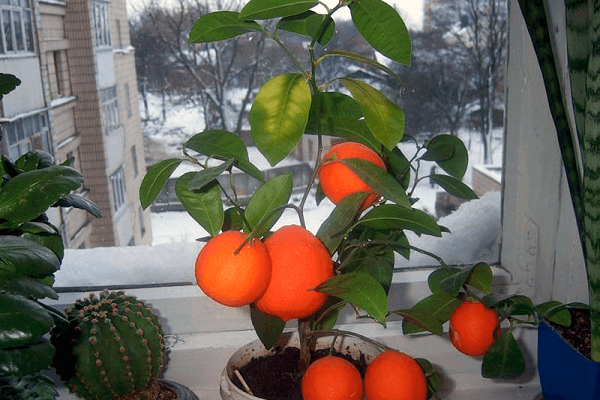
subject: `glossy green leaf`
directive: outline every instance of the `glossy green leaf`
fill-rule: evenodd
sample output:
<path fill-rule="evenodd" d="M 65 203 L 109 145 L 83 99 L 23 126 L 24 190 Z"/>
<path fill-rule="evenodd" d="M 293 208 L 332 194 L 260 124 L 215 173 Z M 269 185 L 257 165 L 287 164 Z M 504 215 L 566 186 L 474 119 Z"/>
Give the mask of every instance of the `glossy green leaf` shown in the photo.
<path fill-rule="evenodd" d="M 16 224 L 31 220 L 39 216 L 60 199 L 71 191 L 80 187 L 83 183 L 83 176 L 73 168 L 62 166 L 52 166 L 47 168 L 25 172 L 13 178 L 4 186 L 0 190 L 0 219 L 6 219 Z"/>
<path fill-rule="evenodd" d="M 403 331 L 407 334 L 413 332 L 421 332 L 424 330 L 431 332 L 437 335 L 443 335 L 443 326 L 436 318 L 430 315 L 425 311 L 417 309 L 412 309 L 408 310 L 396 310 L 391 313 L 402 316 L 407 323 L 403 323 Z"/>
<path fill-rule="evenodd" d="M 385 204 L 372 209 L 360 219 L 359 223 L 375 229 L 392 230 L 400 230 L 407 229 L 419 234 L 425 234 L 440 237 L 441 233 L 440 229 L 435 220 L 428 214 L 420 210 L 391 204 Z"/>
<path fill-rule="evenodd" d="M 215 42 L 230 39 L 249 32 L 257 31 L 261 31 L 262 27 L 254 21 L 245 21 L 239 18 L 240 13 L 231 11 L 218 11 L 203 15 L 196 21 L 190 32 L 189 39 L 189 43 L 200 43 Z"/>
<path fill-rule="evenodd" d="M 37 343 L 22 347 L 0 350 L 0 363 L 3 375 L 24 376 L 29 376 L 50 368 L 55 352 L 55 348 L 46 338 Z M 31 399 L 40 399 L 44 398 L 53 399 L 55 394 L 52 390 L 49 394 L 53 397 L 41 397 L 39 392 L 32 393 Z M 54 384 L 50 387 L 54 390 Z M 49 389 L 46 386 L 43 390 Z"/>
<path fill-rule="evenodd" d="M 54 206 L 65 207 L 72 207 L 84 210 L 88 212 L 92 215 L 97 218 L 102 218 L 102 210 L 98 206 L 98 205 L 91 200 L 81 195 L 71 193 L 63 197 L 56 202 Z"/>
<path fill-rule="evenodd" d="M 554 323 L 564 326 L 571 326 L 571 315 L 568 309 L 564 304 L 558 301 L 549 301 L 544 303 L 543 303 L 536 306 L 535 309 L 542 318 Z"/>
<path fill-rule="evenodd" d="M 391 151 L 387 148 L 383 148 L 383 153 L 386 164 L 388 167 L 388 173 L 393 176 L 398 183 L 406 190 L 410 186 L 411 168 L 410 162 L 398 147 L 394 147 Z"/>
<path fill-rule="evenodd" d="M 319 43 L 324 46 L 331 40 L 335 32 L 335 21 L 326 15 L 320 14 L 310 10 L 306 12 L 281 19 L 277 24 L 277 29 L 283 30 L 314 38 L 319 34 L 325 21 L 327 20 L 328 24 L 321 38 L 317 38 L 318 42 Z"/>
<path fill-rule="evenodd" d="M 446 192 L 459 198 L 466 199 L 477 199 L 478 197 L 474 191 L 461 181 L 453 177 L 448 175 L 434 174 L 429 177 L 430 180 L 435 183 L 442 187 Z"/>
<path fill-rule="evenodd" d="M 188 172 L 177 179 L 175 189 L 177 197 L 179 198 L 184 208 L 190 215 L 197 222 L 212 236 L 218 235 L 224 220 L 224 213 L 220 190 L 217 184 L 205 186 L 201 191 L 193 191 L 188 189 L 189 183 L 196 173 Z"/>
<path fill-rule="evenodd" d="M 316 65 L 326 58 L 331 57 L 340 57 L 360 62 L 385 72 L 397 81 L 401 82 L 400 77 L 391 69 L 385 65 L 380 63 L 372 58 L 366 57 L 360 54 L 342 50 L 331 50 L 333 51 L 328 51 L 316 60 Z"/>
<path fill-rule="evenodd" d="M 364 193 L 354 193 L 342 199 L 332 211 L 325 221 L 320 226 L 316 236 L 322 241 L 332 254 L 343 239 L 345 234 L 352 224 L 362 203 L 368 194 Z"/>
<path fill-rule="evenodd" d="M 491 268 L 486 263 L 479 263 L 467 268 L 463 269 L 441 280 L 439 283 L 440 288 L 447 293 L 455 297 L 466 283 L 467 284 L 485 293 L 489 293 L 491 290 L 493 278 L 493 274 Z"/>
<path fill-rule="evenodd" d="M 428 286 L 432 293 L 443 292 L 443 290 L 441 287 L 440 282 L 451 275 L 457 273 L 462 270 L 458 268 L 438 268 L 431 273 L 428 278 Z"/>
<path fill-rule="evenodd" d="M 395 9 L 381 0 L 362 0 L 350 2 L 350 7 L 352 19 L 357 29 L 370 45 L 379 52 L 391 59 L 405 65 L 410 65 L 412 50 L 410 36 L 407 28 L 404 22 Z"/>
<path fill-rule="evenodd" d="M 482 376 L 486 378 L 500 379 L 511 379 L 522 375 L 525 370 L 525 360 L 522 351 L 518 345 L 511 331 L 509 330 L 500 336 L 488 351 L 483 358 L 481 369 Z"/>
<path fill-rule="evenodd" d="M 436 162 L 440 167 L 450 175 L 461 181 L 467 169 L 468 165 L 468 151 L 461 139 L 455 136 L 449 135 L 439 135 L 425 142 L 426 151 L 421 158 L 423 160 Z"/>
<path fill-rule="evenodd" d="M 139 191 L 140 202 L 143 209 L 146 209 L 158 196 L 171 175 L 183 160 L 172 158 L 171 159 L 167 159 L 155 164 L 149 168 L 141 183 Z"/>
<path fill-rule="evenodd" d="M 283 74 L 272 79 L 263 85 L 256 96 L 249 115 L 253 140 L 259 150 L 267 159 L 271 165 L 275 165 L 289 154 L 296 146 L 300 140 L 308 119 L 311 102 L 311 95 L 309 85 L 301 74 Z"/>
<path fill-rule="evenodd" d="M 244 226 L 243 219 L 244 211 L 243 209 L 239 209 L 235 207 L 231 207 L 224 211 L 224 220 L 222 228 L 223 231 L 234 230 L 242 230 Z"/>
<path fill-rule="evenodd" d="M 64 243 L 61 236 L 58 232 L 55 231 L 51 233 L 46 232 L 34 233 L 26 232 L 21 235 L 22 238 L 34 241 L 43 246 L 51 250 L 57 257 L 60 263 L 64 256 Z"/>
<path fill-rule="evenodd" d="M 415 358 L 415 361 L 417 361 L 421 367 L 426 376 L 428 390 L 427 395 L 427 399 L 432 399 L 436 393 L 440 390 L 444 382 L 443 375 L 434 369 L 433 365 L 428 360 L 421 358 Z"/>
<path fill-rule="evenodd" d="M 334 329 L 340 311 L 346 306 L 347 302 L 341 299 L 332 296 L 328 296 L 328 298 L 324 306 L 314 314 L 314 320 L 311 327 L 312 330 L 329 330 Z"/>
<path fill-rule="evenodd" d="M 15 162 L 15 165 L 19 168 L 25 171 L 29 171 L 37 169 L 40 161 L 40 158 L 38 153 L 34 151 L 30 151 L 20 156 Z"/>
<path fill-rule="evenodd" d="M 4 273 L 0 273 L 0 292 L 7 292 L 16 295 L 22 296 L 26 298 L 42 299 L 47 298 L 54 300 L 58 300 L 58 295 L 53 288 L 43 283 L 39 280 L 27 276 Z"/>
<path fill-rule="evenodd" d="M 231 132 L 220 130 L 208 130 L 196 134 L 186 141 L 184 145 L 185 147 L 208 157 L 219 159 L 225 161 L 234 160 L 234 165 L 244 172 L 250 175 L 260 181 L 264 183 L 264 175 L 257 167 L 250 162 L 246 146 L 239 136 Z"/>
<path fill-rule="evenodd" d="M 375 138 L 388 149 L 392 149 L 401 139 L 404 133 L 405 127 L 405 115 L 403 110 L 390 100 L 382 93 L 368 84 L 358 80 L 350 78 L 340 78 L 340 82 L 349 90 L 354 98 L 359 104 L 365 119 L 367 125 Z"/>
<path fill-rule="evenodd" d="M 247 220 L 253 228 L 252 237 L 261 237 L 268 232 L 281 216 L 284 211 L 283 206 L 289 203 L 293 187 L 293 181 L 291 173 L 277 176 L 269 180 L 256 191 L 250 199 L 245 210 L 245 216 Z"/>
<path fill-rule="evenodd" d="M 341 162 L 346 165 L 370 186 L 376 193 L 401 206 L 410 207 L 411 203 L 403 187 L 389 174 L 373 163 L 361 159 L 350 158 L 341 160 Z"/>
<path fill-rule="evenodd" d="M 53 326 L 53 320 L 45 309 L 40 305 L 33 301 L 20 296 L 4 293 L 0 293 L 0 325 L 2 328 L 0 331 L 0 349 L 21 346 L 34 343 L 38 338 L 48 333 Z"/>
<path fill-rule="evenodd" d="M 528 297 L 524 295 L 512 295 L 502 300 L 494 305 L 497 310 L 507 316 L 510 315 L 534 315 L 534 306 L 532 300 Z"/>
<path fill-rule="evenodd" d="M 21 84 L 21 80 L 12 74 L 0 73 L 0 99 L 2 99 L 4 95 L 8 94 Z"/>
<path fill-rule="evenodd" d="M 365 311 L 374 318 L 382 325 L 386 327 L 387 301 L 387 297 L 384 289 L 378 281 L 368 274 L 359 272 L 338 275 L 329 279 L 317 287 L 315 290 L 337 297 L 344 300 Z"/>
<path fill-rule="evenodd" d="M 54 252 L 38 243 L 24 238 L 14 236 L 2 235 L 0 238 L 0 272 L 16 274 L 28 276 L 35 278 L 41 278 L 56 272 L 60 267 L 60 261 Z"/>
<path fill-rule="evenodd" d="M 214 182 L 222 173 L 230 168 L 233 164 L 233 159 L 214 167 L 210 167 L 194 173 L 194 176 L 190 180 L 188 184 L 188 190 L 200 190 L 205 186 L 209 184 Z"/>
<path fill-rule="evenodd" d="M 270 349 L 274 346 L 281 335 L 286 323 L 277 317 L 263 313 L 253 305 L 250 306 L 252 324 L 257 335 L 266 349 Z"/>
<path fill-rule="evenodd" d="M 397 253 L 404 257 L 406 260 L 410 260 L 411 249 L 410 248 L 410 244 L 406 235 L 403 231 L 391 231 L 388 238 L 390 240 L 392 249 Z"/>
<path fill-rule="evenodd" d="M 436 292 L 431 295 L 426 297 L 413 306 L 411 310 L 420 312 L 416 316 L 426 316 L 425 321 L 419 321 L 417 325 L 410 319 L 403 320 L 403 331 L 406 335 L 420 332 L 425 329 L 433 333 L 440 334 L 444 333 L 440 329 L 443 323 L 448 321 L 452 312 L 460 303 L 459 299 L 444 292 Z M 426 324 L 426 322 L 430 322 L 429 318 L 433 318 L 439 322 L 439 324 Z M 432 326 L 436 331 L 429 330 Z"/>
<path fill-rule="evenodd" d="M 313 0 L 250 0 L 242 10 L 239 17 L 246 20 L 261 19 L 267 19 L 281 17 L 285 17 L 293 15 L 300 14 L 309 10 L 318 4 L 318 2 Z"/>

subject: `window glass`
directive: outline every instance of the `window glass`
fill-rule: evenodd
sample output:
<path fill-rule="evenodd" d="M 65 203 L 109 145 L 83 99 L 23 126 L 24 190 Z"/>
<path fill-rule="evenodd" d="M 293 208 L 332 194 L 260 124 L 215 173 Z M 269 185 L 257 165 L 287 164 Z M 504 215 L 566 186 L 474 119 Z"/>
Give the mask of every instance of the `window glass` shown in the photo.
<path fill-rule="evenodd" d="M 19 119 L 13 122 L 4 124 L 10 157 L 14 160 L 24 153 L 33 149 L 42 150 L 47 152 L 51 149 L 48 129 L 43 122 L 47 116 L 44 112 L 39 114 Z"/>
<path fill-rule="evenodd" d="M 6 10 L 2 10 L 3 24 L 4 31 L 4 35 L 6 42 L 6 51 L 13 51 L 14 49 L 13 41 L 14 39 L 12 34 L 11 15 L 10 11 Z"/>
<path fill-rule="evenodd" d="M 0 9 L 2 12 L 2 52 L 24 51 L 31 52 L 35 51 L 33 40 L 33 27 L 30 8 L 28 0 L 21 1 L 13 1 L 12 4 L 8 1 L 0 2 Z"/>

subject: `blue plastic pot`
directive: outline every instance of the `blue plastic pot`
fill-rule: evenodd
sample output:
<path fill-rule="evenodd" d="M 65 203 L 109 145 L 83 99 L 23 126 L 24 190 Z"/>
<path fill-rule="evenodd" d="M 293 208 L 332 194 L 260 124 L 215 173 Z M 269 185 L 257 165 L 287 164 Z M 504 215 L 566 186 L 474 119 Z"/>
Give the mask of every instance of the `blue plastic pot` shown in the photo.
<path fill-rule="evenodd" d="M 538 328 L 538 369 L 544 400 L 600 400 L 600 363 L 590 361 L 568 343 L 548 324 L 541 322 Z"/>

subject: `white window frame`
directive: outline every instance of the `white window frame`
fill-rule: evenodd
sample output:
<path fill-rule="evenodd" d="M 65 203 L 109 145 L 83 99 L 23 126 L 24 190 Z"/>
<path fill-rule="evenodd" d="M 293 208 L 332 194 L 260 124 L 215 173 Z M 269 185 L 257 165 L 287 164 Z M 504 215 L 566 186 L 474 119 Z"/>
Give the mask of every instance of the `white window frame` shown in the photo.
<path fill-rule="evenodd" d="M 6 54 L 27 53 L 35 53 L 35 46 L 33 30 L 33 11 L 30 4 L 30 0 L 0 0 L 0 55 Z M 8 29 L 10 33 L 10 39 L 6 34 Z M 20 32 L 20 37 L 18 37 L 18 32 Z"/>
<path fill-rule="evenodd" d="M 4 124 L 5 135 L 8 149 L 8 154 L 14 161 L 21 155 L 34 148 L 32 140 L 38 137 L 42 144 L 42 148 L 35 149 L 50 152 L 51 146 L 48 124 L 48 117 L 46 112 L 38 112 L 31 114 L 15 118 Z"/>
<path fill-rule="evenodd" d="M 100 97 L 103 129 L 105 134 L 108 134 L 116 130 L 121 126 L 120 115 L 120 111 L 118 103 L 117 89 L 116 85 L 106 88 L 100 89 Z"/>
<path fill-rule="evenodd" d="M 120 166 L 114 173 L 110 175 L 111 189 L 112 191 L 113 209 L 116 212 L 124 206 L 126 202 L 126 192 L 124 170 L 123 166 Z"/>
<path fill-rule="evenodd" d="M 92 1 L 94 34 L 95 40 L 94 42 L 96 47 L 111 47 L 110 23 L 109 14 L 109 7 L 108 3 L 100 1 Z"/>

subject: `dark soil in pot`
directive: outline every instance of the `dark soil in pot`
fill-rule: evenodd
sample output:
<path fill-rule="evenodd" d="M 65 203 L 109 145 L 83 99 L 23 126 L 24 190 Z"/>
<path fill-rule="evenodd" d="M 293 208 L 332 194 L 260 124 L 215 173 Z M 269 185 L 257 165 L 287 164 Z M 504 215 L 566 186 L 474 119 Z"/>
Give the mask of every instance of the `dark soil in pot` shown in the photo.
<path fill-rule="evenodd" d="M 591 360 L 591 334 L 590 313 L 589 309 L 570 309 L 571 317 L 571 326 L 567 327 L 562 326 L 548 322 L 560 335 L 564 339 L 574 347 L 578 351 L 587 358 Z"/>
<path fill-rule="evenodd" d="M 299 368 L 299 362 L 300 350 L 295 347 L 277 348 L 276 353 L 268 356 L 254 358 L 247 364 L 242 367 L 239 371 L 252 391 L 254 396 L 265 399 L 272 400 L 302 400 L 301 391 L 301 374 Z M 354 360 L 350 355 L 333 351 L 332 355 L 338 356 L 346 359 L 355 365 L 363 377 L 366 370 L 367 364 L 365 357 L 361 355 L 360 360 Z M 312 361 L 330 354 L 329 349 L 321 349 L 312 353 Z M 242 385 L 235 375 L 231 379 L 238 388 L 244 390 Z"/>

